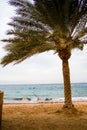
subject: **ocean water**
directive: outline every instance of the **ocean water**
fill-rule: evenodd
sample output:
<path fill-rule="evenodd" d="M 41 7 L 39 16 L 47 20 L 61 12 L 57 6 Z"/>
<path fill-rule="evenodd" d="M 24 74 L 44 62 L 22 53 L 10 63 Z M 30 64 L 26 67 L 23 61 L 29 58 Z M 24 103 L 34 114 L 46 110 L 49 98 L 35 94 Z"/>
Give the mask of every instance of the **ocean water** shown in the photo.
<path fill-rule="evenodd" d="M 63 102 L 64 100 L 64 89 L 63 84 L 15 84 L 17 85 L 12 84 L 10 85 L 0 85 L 0 90 L 3 91 L 4 91 L 4 103 L 29 103 L 46 102 Z M 72 100 L 75 101 L 87 101 L 87 83 L 73 83 L 71 84 L 72 88 Z"/>

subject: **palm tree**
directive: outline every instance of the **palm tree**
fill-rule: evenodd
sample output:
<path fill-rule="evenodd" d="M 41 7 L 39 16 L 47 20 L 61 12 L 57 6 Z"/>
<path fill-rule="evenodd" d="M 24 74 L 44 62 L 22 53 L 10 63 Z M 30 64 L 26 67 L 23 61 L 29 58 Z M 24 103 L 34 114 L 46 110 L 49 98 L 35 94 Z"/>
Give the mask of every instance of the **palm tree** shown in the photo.
<path fill-rule="evenodd" d="M 16 16 L 13 17 L 11 22 L 9 24 L 12 28 L 6 33 L 12 37 L 3 40 L 3 41 L 8 43 L 5 47 L 8 53 L 7 54 L 2 60 L 1 62 L 4 66 L 12 62 L 18 63 L 35 54 L 40 53 L 47 51 L 53 50 L 54 52 L 58 54 L 58 55 L 62 61 L 63 74 L 64 82 L 64 89 L 65 103 L 64 107 L 67 108 L 73 108 L 71 92 L 70 75 L 69 69 L 69 65 L 68 61 L 71 56 L 71 51 L 76 48 L 81 49 L 81 51 L 86 43 L 87 45 L 87 0 L 34 0 L 33 4 L 32 4 L 27 0 L 11 0 L 8 2 L 12 5 L 16 7 Z"/>

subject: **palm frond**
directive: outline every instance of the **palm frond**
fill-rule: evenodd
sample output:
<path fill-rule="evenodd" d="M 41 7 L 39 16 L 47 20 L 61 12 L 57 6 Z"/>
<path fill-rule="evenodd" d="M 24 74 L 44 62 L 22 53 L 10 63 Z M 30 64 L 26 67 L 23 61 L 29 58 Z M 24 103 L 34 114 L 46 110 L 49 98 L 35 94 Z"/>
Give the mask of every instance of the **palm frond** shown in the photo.
<path fill-rule="evenodd" d="M 87 28 L 85 28 L 82 32 L 78 33 L 77 37 L 80 38 L 86 35 L 87 35 Z"/>
<path fill-rule="evenodd" d="M 62 51 L 67 49 L 70 51 L 75 48 L 78 48 L 82 50 L 84 46 L 84 44 L 87 44 L 87 36 L 86 38 L 87 32 L 87 0 L 34 0 L 34 4 L 32 4 L 27 0 L 10 0 L 10 4 L 16 7 L 16 16 L 11 18 L 12 21 L 8 24 L 13 28 L 7 31 L 7 35 L 10 35 L 11 37 L 7 39 L 3 39 L 2 41 L 8 43 L 4 48 L 8 52 L 6 56 L 2 59 L 1 64 L 6 65 L 11 62 L 13 62 L 18 63 L 31 56 L 35 54 L 41 53 L 45 51 L 53 50 L 57 52 L 58 53 L 61 49 Z"/>
<path fill-rule="evenodd" d="M 49 43 L 47 44 L 42 44 L 38 46 L 37 44 L 35 47 L 35 45 L 31 47 L 30 48 L 28 44 L 27 48 L 26 46 L 22 46 L 22 48 L 20 45 L 15 47 L 10 45 L 6 46 L 6 50 L 7 50 L 10 52 L 2 59 L 1 64 L 5 65 L 4 66 L 12 62 L 18 63 L 21 62 L 27 58 L 28 58 L 35 54 L 43 53 L 45 51 L 56 50 L 56 48 L 55 44 L 53 44 L 49 45 Z M 14 49 L 14 47 L 15 48 L 15 52 Z"/>
<path fill-rule="evenodd" d="M 62 31 L 62 28 L 64 32 L 64 29 L 67 33 L 67 26 L 68 28 L 71 32 L 72 32 L 75 27 L 78 23 L 82 16 L 86 14 L 87 12 L 87 0 L 66 0 L 68 1 L 63 0 L 59 1 L 61 0 L 34 0 L 36 5 L 37 10 L 43 15 L 44 15 L 45 19 L 48 20 L 49 20 L 48 23 L 51 27 L 51 23 L 53 24 L 52 26 L 55 25 L 53 26 L 57 28 L 59 26 L 58 30 L 60 27 Z"/>

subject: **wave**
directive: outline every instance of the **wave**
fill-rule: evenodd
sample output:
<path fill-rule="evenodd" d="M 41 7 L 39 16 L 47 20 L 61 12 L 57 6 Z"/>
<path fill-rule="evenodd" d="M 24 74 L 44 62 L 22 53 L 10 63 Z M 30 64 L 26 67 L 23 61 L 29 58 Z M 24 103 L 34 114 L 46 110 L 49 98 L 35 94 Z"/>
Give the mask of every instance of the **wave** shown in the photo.
<path fill-rule="evenodd" d="M 46 103 L 50 102 L 54 103 L 59 102 L 64 102 L 64 98 L 33 98 L 35 99 L 27 98 L 5 98 L 4 101 L 4 103 Z M 87 101 L 87 97 L 74 97 L 73 96 L 72 101 Z"/>

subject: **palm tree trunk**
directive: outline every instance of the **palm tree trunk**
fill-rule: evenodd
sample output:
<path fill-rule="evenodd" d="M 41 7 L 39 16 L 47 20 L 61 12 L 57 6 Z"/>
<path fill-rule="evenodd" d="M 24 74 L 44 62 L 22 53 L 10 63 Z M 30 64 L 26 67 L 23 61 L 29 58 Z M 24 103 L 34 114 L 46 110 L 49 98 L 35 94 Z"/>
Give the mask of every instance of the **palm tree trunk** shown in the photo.
<path fill-rule="evenodd" d="M 60 50 L 59 53 L 58 52 L 60 59 L 61 57 L 62 63 L 62 65 L 63 69 L 62 67 L 63 72 L 64 86 L 64 93 L 65 101 L 64 108 L 72 108 L 73 107 L 72 102 L 71 90 L 70 77 L 69 65 L 68 61 L 69 57 L 70 59 L 71 53 L 69 50 L 65 49 L 64 50 Z"/>
<path fill-rule="evenodd" d="M 62 67 L 63 72 L 64 86 L 64 91 L 65 103 L 64 108 L 72 108 L 73 107 L 72 102 L 71 89 L 70 78 L 69 65 L 68 60 L 62 60 L 62 65 L 63 69 Z"/>

